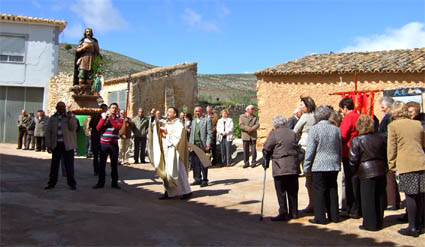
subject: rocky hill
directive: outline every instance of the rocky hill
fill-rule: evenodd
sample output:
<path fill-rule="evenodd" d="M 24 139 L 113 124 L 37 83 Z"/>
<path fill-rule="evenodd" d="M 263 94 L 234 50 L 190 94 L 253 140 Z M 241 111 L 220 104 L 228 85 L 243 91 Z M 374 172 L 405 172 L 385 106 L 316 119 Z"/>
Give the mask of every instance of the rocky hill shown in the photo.
<path fill-rule="evenodd" d="M 256 77 L 251 74 L 198 74 L 199 99 L 211 103 L 225 102 L 232 103 L 243 103 L 256 102 Z M 158 66 L 153 65 L 125 56 L 121 54 L 102 49 L 100 49 L 105 64 L 104 73 L 105 79 L 113 78 L 125 75 L 129 73 L 136 73 L 153 68 Z M 65 72 L 73 74 L 76 44 L 67 44 L 61 43 L 59 46 L 59 72 Z"/>

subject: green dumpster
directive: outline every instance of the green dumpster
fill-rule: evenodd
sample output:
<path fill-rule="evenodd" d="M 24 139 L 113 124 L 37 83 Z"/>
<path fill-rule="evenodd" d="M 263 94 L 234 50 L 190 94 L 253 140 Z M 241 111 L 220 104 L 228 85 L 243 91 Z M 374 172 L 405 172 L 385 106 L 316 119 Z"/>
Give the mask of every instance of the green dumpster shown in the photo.
<path fill-rule="evenodd" d="M 86 138 L 83 127 L 84 126 L 84 122 L 88 115 L 77 115 L 76 118 L 77 118 L 79 122 L 81 127 L 77 133 L 77 156 L 86 156 Z"/>

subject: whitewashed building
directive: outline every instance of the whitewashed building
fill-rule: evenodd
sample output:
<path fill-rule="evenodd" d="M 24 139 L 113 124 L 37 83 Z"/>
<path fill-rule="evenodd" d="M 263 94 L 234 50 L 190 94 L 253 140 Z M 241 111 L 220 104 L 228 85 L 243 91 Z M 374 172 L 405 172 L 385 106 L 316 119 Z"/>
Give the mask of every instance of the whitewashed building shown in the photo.
<path fill-rule="evenodd" d="M 66 26 L 67 22 L 56 20 L 18 16 L 0 13 L 0 142 L 4 142 L 13 143 L 17 141 L 17 119 L 22 109 L 26 109 L 28 113 L 32 112 L 36 113 L 40 109 L 45 109 L 47 106 L 48 82 L 51 77 L 57 75 L 58 71 L 58 45 L 59 35 Z"/>

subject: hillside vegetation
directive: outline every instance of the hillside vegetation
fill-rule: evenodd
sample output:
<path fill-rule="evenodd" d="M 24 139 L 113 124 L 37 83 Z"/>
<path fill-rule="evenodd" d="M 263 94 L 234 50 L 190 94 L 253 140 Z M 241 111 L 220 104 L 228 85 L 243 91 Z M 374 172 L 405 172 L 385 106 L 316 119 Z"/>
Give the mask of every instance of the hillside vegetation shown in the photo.
<path fill-rule="evenodd" d="M 199 99 L 211 103 L 220 103 L 215 99 L 220 99 L 220 101 L 237 104 L 241 103 L 243 104 L 256 101 L 255 97 L 256 91 L 256 77 L 251 74 L 198 74 L 198 79 Z M 151 69 L 157 66 L 146 63 L 126 56 L 121 54 L 102 49 L 100 49 L 100 52 L 103 57 L 104 63 L 103 74 L 106 80 L 126 75 L 130 73 L 135 73 Z M 74 69 L 75 53 L 76 45 L 61 43 L 59 46 L 59 72 L 65 72 L 73 74 Z"/>

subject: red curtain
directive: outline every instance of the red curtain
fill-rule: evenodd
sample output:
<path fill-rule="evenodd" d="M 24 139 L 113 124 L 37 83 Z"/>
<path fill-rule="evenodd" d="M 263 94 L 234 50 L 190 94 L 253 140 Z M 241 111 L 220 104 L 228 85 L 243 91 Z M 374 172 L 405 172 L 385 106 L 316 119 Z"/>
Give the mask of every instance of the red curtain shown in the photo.
<path fill-rule="evenodd" d="M 359 91 L 361 92 L 349 92 L 341 94 L 342 98 L 348 97 L 352 99 L 354 103 L 355 107 L 355 110 L 359 112 L 361 114 L 367 114 L 373 117 L 374 113 L 374 92 L 363 92 Z"/>

